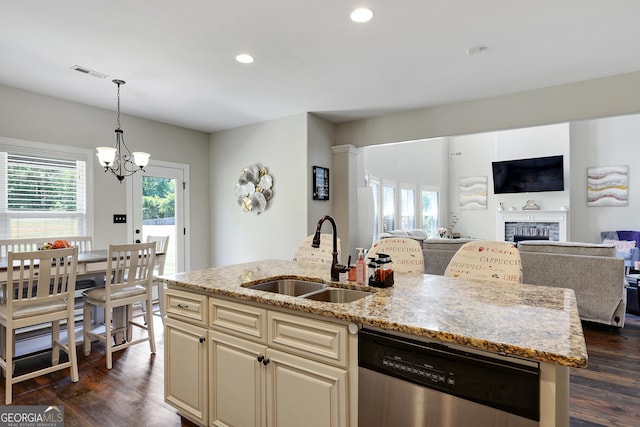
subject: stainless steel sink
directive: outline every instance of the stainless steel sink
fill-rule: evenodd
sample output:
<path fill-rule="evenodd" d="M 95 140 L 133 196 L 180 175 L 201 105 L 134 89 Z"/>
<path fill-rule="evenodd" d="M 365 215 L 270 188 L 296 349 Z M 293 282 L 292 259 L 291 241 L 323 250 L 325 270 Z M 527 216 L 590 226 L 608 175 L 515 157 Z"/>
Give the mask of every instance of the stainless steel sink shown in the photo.
<path fill-rule="evenodd" d="M 298 296 L 306 294 L 326 288 L 327 284 L 316 282 L 312 282 L 294 279 L 281 279 L 267 282 L 249 286 L 246 288 L 257 290 L 293 296 Z"/>
<path fill-rule="evenodd" d="M 325 288 L 325 289 L 302 296 L 302 298 L 318 301 L 336 303 L 349 303 L 358 300 L 373 294 L 370 292 L 350 289 L 336 288 Z"/>

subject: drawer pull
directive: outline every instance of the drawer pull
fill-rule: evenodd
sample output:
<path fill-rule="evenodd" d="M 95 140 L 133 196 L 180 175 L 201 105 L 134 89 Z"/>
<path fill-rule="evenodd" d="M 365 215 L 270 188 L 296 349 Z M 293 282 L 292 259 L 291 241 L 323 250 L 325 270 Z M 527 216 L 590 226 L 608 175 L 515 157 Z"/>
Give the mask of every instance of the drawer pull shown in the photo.
<path fill-rule="evenodd" d="M 183 308 L 188 309 L 189 307 L 189 306 L 185 304 L 186 305 L 184 305 L 180 303 L 178 303 L 177 306 L 179 308 Z"/>

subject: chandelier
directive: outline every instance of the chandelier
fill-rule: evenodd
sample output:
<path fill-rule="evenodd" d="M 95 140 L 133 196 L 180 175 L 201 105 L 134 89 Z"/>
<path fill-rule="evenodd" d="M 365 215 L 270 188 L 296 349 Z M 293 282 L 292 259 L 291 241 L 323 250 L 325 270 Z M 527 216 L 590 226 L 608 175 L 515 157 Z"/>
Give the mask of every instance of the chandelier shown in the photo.
<path fill-rule="evenodd" d="M 117 85 L 117 128 L 115 129 L 116 137 L 116 142 L 114 147 L 97 147 L 97 155 L 99 162 L 104 168 L 105 172 L 109 171 L 114 174 L 120 183 L 127 177 L 144 168 L 149 163 L 150 154 L 145 152 L 131 152 L 126 145 L 124 139 L 124 133 L 120 125 L 120 86 L 125 84 L 125 81 L 116 79 L 112 81 Z"/>

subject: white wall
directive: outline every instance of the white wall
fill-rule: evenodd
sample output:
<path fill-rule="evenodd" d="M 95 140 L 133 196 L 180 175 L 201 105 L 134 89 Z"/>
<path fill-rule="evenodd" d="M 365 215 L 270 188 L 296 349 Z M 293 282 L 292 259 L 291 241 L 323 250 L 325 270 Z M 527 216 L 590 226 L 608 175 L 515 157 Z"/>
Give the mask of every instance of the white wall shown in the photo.
<path fill-rule="evenodd" d="M 452 212 L 442 225 L 450 229 L 451 224 L 451 216 L 456 215 L 458 219 L 454 230 L 464 237 L 471 237 L 491 240 L 495 239 L 496 208 L 497 204 L 493 191 L 491 162 L 495 159 L 496 153 L 495 149 L 497 135 L 495 131 L 477 134 L 447 138 L 449 144 L 448 152 L 452 154 L 448 156 L 449 171 L 447 187 L 449 198 L 448 212 Z M 461 177 L 482 176 L 487 177 L 488 196 L 487 201 L 487 209 L 481 210 L 459 210 L 459 182 Z"/>
<path fill-rule="evenodd" d="M 409 183 L 414 182 L 441 187 L 442 201 L 441 226 L 450 227 L 454 214 L 458 219 L 455 230 L 463 236 L 492 240 L 496 238 L 496 217 L 498 203 L 502 202 L 506 209 L 513 207 L 520 210 L 527 200 L 532 199 L 544 210 L 559 210 L 561 205 L 569 205 L 569 188 L 570 184 L 569 167 L 569 124 L 554 125 L 533 127 L 515 130 L 483 133 L 394 144 L 363 147 L 364 161 L 367 172 L 376 176 Z M 493 188 L 491 161 L 545 156 L 564 155 L 566 192 L 550 192 L 494 195 Z M 459 205 L 459 182 L 462 177 L 487 176 L 487 209 L 473 210 L 460 210 Z"/>
<path fill-rule="evenodd" d="M 640 114 L 576 122 L 571 124 L 571 169 L 572 181 L 571 204 L 572 212 L 570 225 L 572 240 L 598 242 L 600 238 L 599 232 L 610 230 L 640 230 L 640 186 L 636 185 L 640 174 L 640 145 L 638 141 L 640 134 Z M 587 207 L 587 168 L 601 166 L 617 166 L 620 165 L 629 165 L 628 206 L 618 207 Z M 572 214 L 579 210 L 580 215 Z"/>
<path fill-rule="evenodd" d="M 308 130 L 307 128 L 307 162 L 306 173 L 307 203 L 308 207 L 307 214 L 307 230 L 308 234 L 314 234 L 318 220 L 324 216 L 332 214 L 333 208 L 333 202 L 335 198 L 335 188 L 333 176 L 336 172 L 332 167 L 332 163 L 331 146 L 335 137 L 333 124 L 310 113 L 307 117 Z M 313 200 L 312 182 L 313 184 L 312 171 L 313 166 L 317 166 L 329 168 L 330 177 L 329 186 L 329 200 Z M 328 225 L 322 227 L 322 232 L 328 232 L 329 228 Z"/>
<path fill-rule="evenodd" d="M 435 138 L 431 139 L 384 145 L 375 145 L 361 148 L 361 154 L 364 171 L 368 176 L 397 183 L 398 195 L 401 184 L 411 184 L 415 185 L 416 194 L 420 194 L 421 186 L 425 185 L 438 188 L 440 192 L 440 218 L 446 225 L 449 212 L 448 205 L 448 164 L 446 160 L 448 155 L 448 146 L 446 138 Z M 400 224 L 396 224 L 396 228 L 400 229 Z"/>
<path fill-rule="evenodd" d="M 560 123 L 570 123 L 570 203 L 570 240 L 598 242 L 600 229 L 640 229 L 640 217 L 634 216 L 633 208 L 638 206 L 634 201 L 640 196 L 633 188 L 633 171 L 640 167 L 640 162 L 636 163 L 638 146 L 632 135 L 638 135 L 637 126 L 638 117 L 632 116 L 626 122 L 624 115 L 640 113 L 640 71 L 627 74 L 449 105 L 433 107 L 349 122 L 336 125 L 336 145 L 349 143 L 359 147 L 435 137 L 476 134 L 481 132 L 524 128 L 533 126 Z M 630 202 L 628 208 L 586 208 L 586 167 L 591 166 L 614 165 L 630 164 Z M 475 230 L 477 224 L 485 223 L 485 219 L 478 216 L 476 220 L 466 219 L 461 226 L 468 220 Z M 560 200 L 550 200 L 544 208 L 552 209 L 563 204 Z M 486 224 L 495 227 L 494 221 Z M 526 146 L 536 143 L 527 141 Z M 517 203 L 509 201 L 507 206 Z M 608 116 L 613 122 L 606 122 Z M 489 199 L 489 208 L 493 202 Z M 498 204 L 494 199 L 493 206 Z M 615 135 L 614 141 L 610 136 Z"/>
<path fill-rule="evenodd" d="M 0 135 L 5 137 L 92 149 L 98 146 L 112 146 L 115 142 L 115 112 L 38 94 L 7 86 L 0 85 Z M 209 190 L 208 137 L 204 133 L 122 114 L 121 124 L 125 134 L 125 140 L 130 149 L 150 152 L 154 160 L 173 161 L 190 165 L 191 181 L 191 210 L 190 225 L 199 232 L 191 234 L 191 269 L 202 268 L 209 265 L 209 247 L 207 240 L 209 233 Z M 110 174 L 105 174 L 96 162 L 94 166 L 93 188 L 94 204 L 94 246 L 106 247 L 108 243 L 123 243 L 127 241 L 127 224 L 112 224 L 113 214 L 126 213 L 126 185 L 122 185 Z"/>
<path fill-rule="evenodd" d="M 352 144 L 358 147 L 363 146 L 446 136 L 461 135 L 558 123 L 593 118 L 599 118 L 640 112 L 640 71 L 626 74 L 477 100 L 415 110 L 338 124 L 336 128 L 336 138 L 335 145 Z"/>
<path fill-rule="evenodd" d="M 300 242 L 308 235 L 308 203 L 310 186 L 305 178 L 308 174 L 307 159 L 307 113 L 215 133 L 210 136 L 211 196 L 212 227 L 210 237 L 212 250 L 211 265 L 216 266 L 268 259 L 291 259 Z M 258 215 L 243 212 L 235 199 L 234 189 L 243 168 L 253 164 L 259 164 L 267 168 L 273 178 L 273 196 L 264 212 Z"/>
<path fill-rule="evenodd" d="M 495 208 L 501 201 L 506 208 L 515 207 L 519 210 L 524 206 L 527 200 L 534 200 L 541 209 L 559 211 L 561 206 L 568 206 L 570 202 L 570 191 L 571 186 L 570 173 L 571 168 L 570 149 L 570 131 L 568 122 L 562 124 L 533 127 L 507 131 L 501 131 L 496 133 L 495 161 L 560 155 L 564 155 L 564 175 L 565 191 L 512 194 L 504 194 L 496 195 L 494 202 L 491 207 Z M 493 182 L 490 177 L 490 188 L 493 188 Z"/>

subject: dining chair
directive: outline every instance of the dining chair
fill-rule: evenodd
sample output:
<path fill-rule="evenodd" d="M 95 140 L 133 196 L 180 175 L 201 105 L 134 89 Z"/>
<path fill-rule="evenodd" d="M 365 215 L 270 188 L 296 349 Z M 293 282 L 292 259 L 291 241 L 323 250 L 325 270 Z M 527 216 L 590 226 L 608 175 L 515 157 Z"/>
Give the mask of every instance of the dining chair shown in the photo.
<path fill-rule="evenodd" d="M 373 245 L 369 250 L 364 258 L 374 258 L 379 253 L 389 254 L 393 263 L 392 271 L 402 274 L 424 274 L 424 257 L 421 245 L 417 240 L 407 237 L 389 237 L 380 240 Z"/>
<path fill-rule="evenodd" d="M 316 263 L 331 265 L 333 259 L 332 255 L 333 247 L 333 234 L 321 233 L 320 248 L 314 248 L 311 246 L 314 235 L 310 235 L 305 238 L 297 249 L 292 261 Z M 340 260 L 341 244 L 340 239 L 337 237 L 337 244 L 338 260 Z"/>
<path fill-rule="evenodd" d="M 14 267 L 7 270 L 7 278 L 0 305 L 0 328 L 2 332 L 2 338 L 0 365 L 5 375 L 5 401 L 8 406 L 12 401 L 12 385 L 33 378 L 70 367 L 71 380 L 75 383 L 79 380 L 75 338 L 74 301 L 78 253 L 77 248 L 8 253 L 8 265 Z M 14 377 L 15 360 L 15 330 L 51 322 L 51 366 L 40 368 Z M 60 339 L 60 321 L 66 322 L 66 344 Z M 68 361 L 60 363 L 60 350 L 64 350 L 68 356 Z"/>
<path fill-rule="evenodd" d="M 152 299 L 152 290 L 153 272 L 155 260 L 155 242 L 133 244 L 109 245 L 108 253 L 106 281 L 104 288 L 89 289 L 83 292 L 84 306 L 83 312 L 84 336 L 84 354 L 88 356 L 91 351 L 92 340 L 97 340 L 103 342 L 106 348 L 106 369 L 112 369 L 112 356 L 115 352 L 143 342 L 148 342 L 153 355 L 156 350 L 151 311 L 147 309 L 144 316 L 146 323 L 140 323 L 132 317 L 132 304 L 139 303 L 148 308 Z M 91 310 L 92 306 L 101 307 L 104 311 L 104 325 L 91 325 Z M 140 328 L 146 335 L 133 340 L 133 327 Z M 115 336 L 125 336 L 124 340 L 117 345 L 112 344 Z"/>
<path fill-rule="evenodd" d="M 147 242 L 156 242 L 156 260 L 153 275 L 153 284 L 157 291 L 158 310 L 153 310 L 153 313 L 158 313 L 164 323 L 165 310 L 164 309 L 164 290 L 165 284 L 159 281 L 157 277 L 164 274 L 165 263 L 169 246 L 169 235 L 161 236 L 149 235 L 147 238 Z"/>
<path fill-rule="evenodd" d="M 452 257 L 445 271 L 443 276 L 458 278 L 466 278 L 501 282 L 522 283 L 522 270 L 520 252 L 514 245 L 505 242 L 493 241 L 472 241 L 462 245 Z"/>
<path fill-rule="evenodd" d="M 37 251 L 41 246 L 36 239 L 24 238 L 12 238 L 10 239 L 0 239 L 0 258 L 4 258 L 8 257 L 8 252 L 22 252 Z"/>

